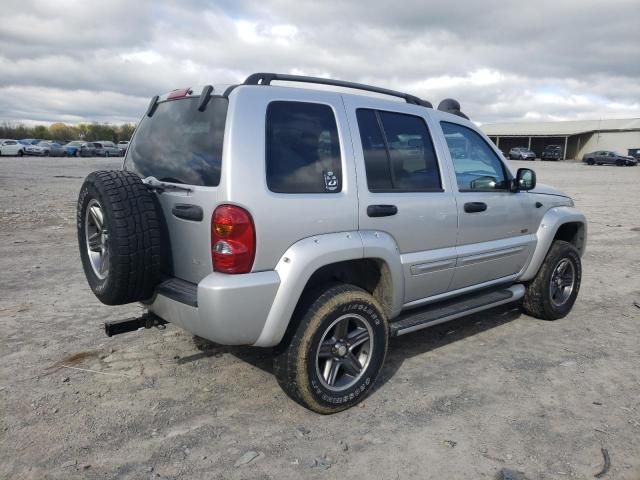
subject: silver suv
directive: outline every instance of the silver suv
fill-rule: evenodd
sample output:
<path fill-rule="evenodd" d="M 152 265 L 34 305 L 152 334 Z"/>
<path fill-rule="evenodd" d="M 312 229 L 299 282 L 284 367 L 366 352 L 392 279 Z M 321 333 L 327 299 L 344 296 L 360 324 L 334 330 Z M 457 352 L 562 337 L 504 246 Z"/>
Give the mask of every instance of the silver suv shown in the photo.
<path fill-rule="evenodd" d="M 537 183 L 533 170 L 523 168 L 514 173 L 493 144 L 463 113 L 455 100 L 445 100 L 434 110 L 429 102 L 409 94 L 343 81 L 275 74 L 253 74 L 245 82 L 219 93 L 207 85 L 200 93 L 188 88 L 153 98 L 128 147 L 123 170 L 91 172 L 83 184 L 78 200 L 77 223 L 81 257 L 88 282 L 96 296 L 108 306 L 141 301 L 147 311 L 142 317 L 106 322 L 108 336 L 170 322 L 218 344 L 275 347 L 275 374 L 289 397 L 318 413 L 333 413 L 354 405 L 370 393 L 384 362 L 390 338 L 503 304 L 520 304 L 527 314 L 550 321 L 566 316 L 573 306 L 581 283 L 581 257 L 586 247 L 587 222 L 567 195 Z M 294 88 L 291 82 L 325 84 L 324 89 Z M 271 85 L 284 79 L 289 86 Z"/>

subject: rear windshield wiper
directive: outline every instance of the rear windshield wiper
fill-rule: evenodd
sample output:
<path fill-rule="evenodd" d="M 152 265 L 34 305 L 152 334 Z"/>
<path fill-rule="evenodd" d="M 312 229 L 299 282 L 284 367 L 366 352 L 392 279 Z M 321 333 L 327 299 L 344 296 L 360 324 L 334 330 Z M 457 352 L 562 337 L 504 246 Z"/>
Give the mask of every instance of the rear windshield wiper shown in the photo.
<path fill-rule="evenodd" d="M 167 190 L 176 190 L 180 191 L 193 192 L 193 188 L 163 182 L 152 176 L 144 178 L 143 181 L 147 187 L 153 191 L 160 193 L 162 193 Z"/>

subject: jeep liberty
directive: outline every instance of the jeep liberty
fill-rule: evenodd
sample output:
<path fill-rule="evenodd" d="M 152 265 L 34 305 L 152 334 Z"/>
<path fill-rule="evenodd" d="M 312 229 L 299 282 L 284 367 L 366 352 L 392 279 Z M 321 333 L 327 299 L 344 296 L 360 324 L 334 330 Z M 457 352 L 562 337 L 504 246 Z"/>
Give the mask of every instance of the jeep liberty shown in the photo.
<path fill-rule="evenodd" d="M 260 72 L 225 90 L 186 88 L 153 98 L 128 147 L 122 170 L 92 172 L 85 180 L 78 198 L 77 226 L 80 255 L 88 283 L 99 300 L 110 306 L 140 301 L 147 311 L 139 318 L 109 321 L 104 325 L 109 336 L 169 322 L 218 344 L 274 347 L 276 379 L 290 398 L 318 413 L 333 413 L 356 405 L 371 392 L 385 359 L 390 338 L 504 304 L 520 305 L 527 314 L 547 321 L 566 317 L 575 302 L 581 283 L 581 259 L 586 247 L 587 221 L 568 195 L 537 183 L 534 171 L 524 168 L 514 171 L 484 133 L 461 112 L 459 103 L 447 98 L 435 110 L 429 102 L 406 93 L 344 81 Z M 323 84 L 323 90 L 303 85 Z"/>

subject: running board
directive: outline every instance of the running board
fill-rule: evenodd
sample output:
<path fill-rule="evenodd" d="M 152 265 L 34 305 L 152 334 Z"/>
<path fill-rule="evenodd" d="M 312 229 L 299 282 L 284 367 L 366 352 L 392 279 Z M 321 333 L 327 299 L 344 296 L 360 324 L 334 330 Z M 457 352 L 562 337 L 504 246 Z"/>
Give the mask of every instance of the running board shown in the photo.
<path fill-rule="evenodd" d="M 524 296 L 525 289 L 523 285 L 517 284 L 505 289 L 494 290 L 477 293 L 446 301 L 440 302 L 418 310 L 412 310 L 402 314 L 390 324 L 390 336 L 398 336 L 445 322 L 501 305 L 517 301 Z"/>

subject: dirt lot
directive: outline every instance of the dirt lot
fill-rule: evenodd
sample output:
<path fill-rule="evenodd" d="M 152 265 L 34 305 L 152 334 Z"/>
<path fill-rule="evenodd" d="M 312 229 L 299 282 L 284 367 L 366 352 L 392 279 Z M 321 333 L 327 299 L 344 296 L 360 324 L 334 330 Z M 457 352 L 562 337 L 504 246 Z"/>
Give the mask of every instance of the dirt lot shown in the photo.
<path fill-rule="evenodd" d="M 529 479 L 591 478 L 603 467 L 602 447 L 610 454 L 611 468 L 604 478 L 640 480 L 640 309 L 633 304 L 640 301 L 640 168 L 589 167 L 574 163 L 534 163 L 539 180 L 568 191 L 591 221 L 581 292 L 571 316 L 556 322 L 542 322 L 512 310 L 494 310 L 393 340 L 378 389 L 359 407 L 327 418 L 311 413 L 289 400 L 273 378 L 268 350 L 222 347 L 198 342 L 176 326 L 108 338 L 101 331 L 104 320 L 140 314 L 139 306 L 103 307 L 90 292 L 80 266 L 75 235 L 75 201 L 83 177 L 93 169 L 118 167 L 119 159 L 2 159 L 0 166 L 0 478 L 155 478 L 226 479 L 265 478 L 479 479 L 508 477 L 509 468 Z M 258 456 L 245 465 L 235 466 L 249 450 Z"/>

